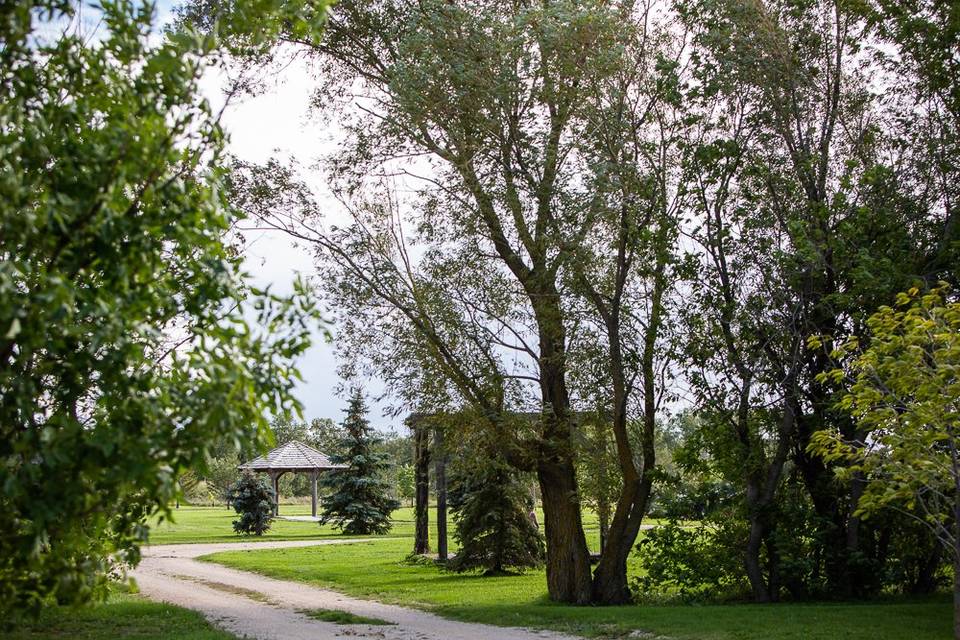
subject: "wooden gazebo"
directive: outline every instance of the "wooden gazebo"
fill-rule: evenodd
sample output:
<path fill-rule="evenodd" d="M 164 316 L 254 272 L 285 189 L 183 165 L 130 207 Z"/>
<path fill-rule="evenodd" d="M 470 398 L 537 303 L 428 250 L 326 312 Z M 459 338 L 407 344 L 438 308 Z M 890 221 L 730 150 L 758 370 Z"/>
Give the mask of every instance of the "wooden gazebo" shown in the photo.
<path fill-rule="evenodd" d="M 343 465 L 333 464 L 326 455 L 314 448 L 297 441 L 291 441 L 249 462 L 239 465 L 238 469 L 248 471 L 266 473 L 271 479 L 275 495 L 274 516 L 279 514 L 279 478 L 287 472 L 298 473 L 309 473 L 311 478 L 312 514 L 313 518 L 317 516 L 317 482 L 320 471 L 346 467 Z"/>

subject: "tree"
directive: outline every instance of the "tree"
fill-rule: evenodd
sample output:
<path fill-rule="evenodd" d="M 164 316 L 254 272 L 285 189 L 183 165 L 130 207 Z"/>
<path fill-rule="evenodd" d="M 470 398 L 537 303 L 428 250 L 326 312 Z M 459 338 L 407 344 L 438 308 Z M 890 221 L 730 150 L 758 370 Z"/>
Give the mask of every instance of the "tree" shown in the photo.
<path fill-rule="evenodd" d="M 342 2 L 336 6 L 324 43 L 298 41 L 323 71 L 320 102 L 337 107 L 350 86 L 363 92 L 362 108 L 343 114 L 348 144 L 329 162 L 333 183 L 352 219 L 348 225 L 322 230 L 318 211 L 290 168 L 274 162 L 248 173 L 246 194 L 237 203 L 269 224 L 317 247 L 324 288 L 338 314 L 350 367 L 418 383 L 389 385 L 401 395 L 423 387 L 476 413 L 502 446 L 505 459 L 518 470 L 538 473 L 546 523 L 548 592 L 553 600 L 576 603 L 629 601 L 626 564 L 648 503 L 655 461 L 652 432 L 664 389 L 663 330 L 677 228 L 674 194 L 676 68 L 680 49 L 671 39 L 669 24 L 651 28 L 649 6 L 561 1 L 544 5 L 458 4 L 398 0 L 386 3 Z M 612 536 L 594 576 L 581 520 L 572 443 L 576 401 L 568 381 L 586 325 L 602 337 L 607 364 L 602 374 L 623 485 L 611 524 Z M 404 160 L 419 156 L 430 169 L 415 197 L 401 202 L 388 182 L 370 178 L 385 174 L 416 179 L 424 174 Z M 639 443 L 630 442 L 626 428 L 628 412 L 641 415 L 647 430 Z M 516 420 L 520 413 L 537 413 L 539 420 Z"/>
<path fill-rule="evenodd" d="M 229 509 L 230 503 L 228 496 L 229 489 L 237 481 L 240 474 L 237 468 L 241 461 L 236 452 L 216 457 L 210 457 L 207 462 L 204 477 L 215 499 L 224 503 Z"/>
<path fill-rule="evenodd" d="M 145 518 L 169 514 L 181 472 L 202 467 L 210 443 L 227 436 L 234 441 L 261 441 L 270 415 L 286 413 L 296 405 L 289 394 L 297 375 L 291 363 L 309 345 L 310 303 L 302 294 L 288 300 L 249 288 L 227 233 L 241 216 L 223 199 L 222 130 L 199 88 L 201 76 L 218 58 L 217 40 L 185 32 L 164 40 L 152 35 L 153 5 L 122 1 L 101 3 L 98 39 L 83 33 L 72 2 L 39 0 L 0 6 L 0 302 L 0 554 L 0 616 L 35 610 L 49 600 L 78 603 L 102 595 L 114 563 L 136 563 L 149 531 Z"/>
<path fill-rule="evenodd" d="M 415 485 L 414 468 L 412 464 L 403 464 L 397 468 L 397 494 L 402 499 L 409 500 L 411 506 L 413 506 L 413 501 L 415 494 Z"/>
<path fill-rule="evenodd" d="M 240 534 L 262 536 L 270 527 L 273 519 L 274 505 L 276 498 L 272 488 L 261 478 L 255 476 L 249 472 L 245 472 L 229 489 L 227 493 L 227 501 L 241 517 L 232 523 L 236 533 Z"/>
<path fill-rule="evenodd" d="M 690 139 L 686 183 L 691 188 L 697 268 L 687 315 L 692 382 L 716 456 L 740 471 L 744 513 L 750 524 L 744 560 L 757 601 L 776 600 L 781 581 L 777 530 L 785 470 L 795 470 L 816 513 L 814 537 L 820 540 L 817 569 L 809 574 L 822 584 L 807 584 L 809 591 L 854 595 L 877 591 L 884 561 L 883 528 L 865 525 L 851 508 L 863 486 L 856 477 L 846 486 L 835 482 L 834 469 L 805 450 L 812 434 L 829 425 L 853 436 L 855 423 L 836 407 L 838 387 L 817 377 L 834 366 L 824 354 L 803 348 L 808 336 L 863 336 L 869 313 L 917 278 L 941 278 L 957 244 L 939 181 L 926 177 L 926 148 L 937 136 L 903 129 L 920 112 L 898 99 L 879 98 L 871 88 L 883 75 L 891 86 L 903 86 L 896 67 L 877 64 L 862 46 L 869 29 L 850 3 L 740 0 L 705 0 L 681 4 L 684 22 L 690 25 L 694 49 L 690 103 L 702 117 Z"/>
<path fill-rule="evenodd" d="M 883 306 L 867 322 L 870 333 L 866 348 L 843 369 L 835 369 L 822 377 L 849 381 L 850 386 L 839 405 L 854 416 L 861 430 L 856 439 L 851 440 L 837 429 L 819 431 L 812 440 L 809 449 L 828 460 L 840 460 L 848 463 L 839 470 L 847 478 L 862 472 L 868 482 L 855 507 L 858 514 L 867 517 L 890 507 L 913 514 L 929 528 L 954 562 L 954 637 L 960 640 L 960 303 L 945 301 L 950 289 L 943 287 L 921 294 L 917 287 L 899 295 L 895 307 Z M 834 359 L 855 353 L 860 342 L 852 338 L 831 351 Z M 820 347 L 819 339 L 811 339 L 811 347 Z"/>
<path fill-rule="evenodd" d="M 321 525 L 331 522 L 346 534 L 358 535 L 381 534 L 388 532 L 391 527 L 390 514 L 400 506 L 399 502 L 389 496 L 390 486 L 383 480 L 382 475 L 386 469 L 385 455 L 376 451 L 378 440 L 365 417 L 367 410 L 363 396 L 359 389 L 354 389 L 349 399 L 347 414 L 342 426 L 346 434 L 341 444 L 342 453 L 333 454 L 330 458 L 332 463 L 346 465 L 346 468 L 332 470 L 322 477 L 322 485 L 333 493 L 323 500 L 324 509 L 320 517 Z"/>
<path fill-rule="evenodd" d="M 520 482 L 516 471 L 503 461 L 475 450 L 457 461 L 449 495 L 459 549 L 447 567 L 458 572 L 483 570 L 484 575 L 503 575 L 510 569 L 521 570 L 542 566 L 544 557 L 543 537 L 529 516 L 528 503 L 530 499 L 526 486 Z"/>

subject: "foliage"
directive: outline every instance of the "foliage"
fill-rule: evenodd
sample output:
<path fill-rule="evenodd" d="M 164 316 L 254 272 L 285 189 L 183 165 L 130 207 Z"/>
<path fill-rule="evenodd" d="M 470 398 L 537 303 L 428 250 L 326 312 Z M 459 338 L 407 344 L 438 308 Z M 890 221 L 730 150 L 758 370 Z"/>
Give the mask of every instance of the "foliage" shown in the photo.
<path fill-rule="evenodd" d="M 716 511 L 703 521 L 688 526 L 674 519 L 649 531 L 637 546 L 643 573 L 633 580 L 634 591 L 639 599 L 673 596 L 685 601 L 712 600 L 742 596 L 749 586 L 736 552 L 745 536 L 744 521 L 728 510 Z"/>
<path fill-rule="evenodd" d="M 272 489 L 264 479 L 256 476 L 249 472 L 245 472 L 227 492 L 227 500 L 241 518 L 232 522 L 234 531 L 238 534 L 261 536 L 269 530 L 273 519 L 274 505 L 276 497 Z"/>
<path fill-rule="evenodd" d="M 812 439 L 810 448 L 829 460 L 840 459 L 849 463 L 838 472 L 844 478 L 863 473 L 868 483 L 856 506 L 857 513 L 870 517 L 886 507 L 918 511 L 921 521 L 928 525 L 952 557 L 960 564 L 960 491 L 960 444 L 957 431 L 960 420 L 960 303 L 946 301 L 949 289 L 942 287 L 922 293 L 916 287 L 898 296 L 896 307 L 884 306 L 867 321 L 871 337 L 866 348 L 849 363 L 851 386 L 839 405 L 853 414 L 861 430 L 853 441 L 832 430 L 821 431 Z M 838 358 L 857 350 L 859 343 L 850 339 L 831 353 Z M 839 368 L 823 376 L 841 380 L 846 378 L 847 371 Z M 819 346 L 819 340 L 812 339 L 811 346 Z"/>
<path fill-rule="evenodd" d="M 387 533 L 391 527 L 390 514 L 400 506 L 399 502 L 388 495 L 390 486 L 380 478 L 387 467 L 385 455 L 374 450 L 378 441 L 366 418 L 367 408 L 361 391 L 354 388 L 349 399 L 347 414 L 342 426 L 346 434 L 340 445 L 341 452 L 330 456 L 331 462 L 346 467 L 329 471 L 321 479 L 322 485 L 332 493 L 323 500 L 323 511 L 320 517 L 321 524 L 331 523 L 346 534 L 359 535 Z"/>
<path fill-rule="evenodd" d="M 416 491 L 415 482 L 415 472 L 412 464 L 404 464 L 397 467 L 397 493 L 400 498 L 409 500 L 412 507 Z"/>
<path fill-rule="evenodd" d="M 460 458 L 452 468 L 448 499 L 455 525 L 454 537 L 460 545 L 456 555 L 447 563 L 447 567 L 458 572 L 482 570 L 486 576 L 501 575 L 511 569 L 521 571 L 542 566 L 545 552 L 543 538 L 530 516 L 532 504 L 528 489 L 521 483 L 517 472 L 500 459 L 474 451 L 466 459 Z"/>
<path fill-rule="evenodd" d="M 153 6 L 125 0 L 105 1 L 97 9 L 101 23 L 95 39 L 82 32 L 74 3 L 39 1 L 0 6 L 0 340 L 0 554 L 0 616 L 34 610 L 49 599 L 78 603 L 102 594 L 112 563 L 135 563 L 148 532 L 144 517 L 167 511 L 177 491 L 177 477 L 187 469 L 201 469 L 212 441 L 258 441 L 266 431 L 268 416 L 293 409 L 290 391 L 297 376 L 291 363 L 308 346 L 311 309 L 299 286 L 295 298 L 283 298 L 247 288 L 239 257 L 224 237 L 241 216 L 222 197 L 222 129 L 199 90 L 200 78 L 218 59 L 217 41 L 185 32 L 163 40 L 152 33 Z"/>
<path fill-rule="evenodd" d="M 240 473 L 237 468 L 240 463 L 239 456 L 235 453 L 226 453 L 219 457 L 212 457 L 207 461 L 204 476 L 214 501 L 221 502 L 229 505 L 228 493 L 230 488 L 239 478 Z"/>

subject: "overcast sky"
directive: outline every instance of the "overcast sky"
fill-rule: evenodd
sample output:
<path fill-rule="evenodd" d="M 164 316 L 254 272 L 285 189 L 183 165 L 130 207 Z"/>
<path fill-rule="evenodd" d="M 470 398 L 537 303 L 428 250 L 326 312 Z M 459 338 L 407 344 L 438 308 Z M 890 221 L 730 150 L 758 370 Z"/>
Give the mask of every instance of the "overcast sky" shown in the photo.
<path fill-rule="evenodd" d="M 223 123 L 228 134 L 230 152 L 250 162 L 263 162 L 273 156 L 296 159 L 302 167 L 309 167 L 335 146 L 335 135 L 310 119 L 308 105 L 312 84 L 305 64 L 301 61 L 290 65 L 272 80 L 266 92 L 255 97 L 234 98 L 224 113 Z M 246 268 L 258 286 L 270 284 L 277 293 L 288 292 L 298 272 L 308 276 L 314 272 L 311 257 L 305 249 L 294 244 L 290 238 L 279 232 L 246 232 Z M 296 390 L 296 395 L 303 405 L 305 419 L 326 417 L 341 421 L 346 403 L 337 393 L 341 381 L 337 374 L 334 346 L 326 342 L 318 329 L 315 333 L 314 344 L 298 363 L 303 379 Z M 377 429 L 398 431 L 402 430 L 402 418 L 383 417 L 383 409 L 370 399 L 370 421 Z M 225 84 L 221 78 L 209 77 L 203 89 L 216 108 L 223 102 Z M 159 23 L 164 23 L 171 19 L 171 6 L 179 3 L 173 0 L 161 0 L 158 4 Z M 362 380 L 361 384 L 372 394 L 381 393 L 382 385 L 376 380 Z M 336 216 L 337 203 L 331 199 L 323 198 L 323 208 Z M 311 184 L 322 194 L 322 181 L 319 177 Z"/>

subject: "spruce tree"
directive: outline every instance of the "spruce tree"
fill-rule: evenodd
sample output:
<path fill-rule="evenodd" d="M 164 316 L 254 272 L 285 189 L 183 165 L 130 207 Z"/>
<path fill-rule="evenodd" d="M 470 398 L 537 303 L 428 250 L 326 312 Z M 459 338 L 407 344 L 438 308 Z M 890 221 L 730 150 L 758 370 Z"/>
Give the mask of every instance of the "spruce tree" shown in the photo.
<path fill-rule="evenodd" d="M 246 472 L 228 489 L 227 496 L 228 502 L 241 517 L 233 522 L 233 528 L 237 534 L 243 534 L 260 536 L 270 529 L 273 518 L 274 502 L 276 498 L 272 488 L 261 478 L 255 477 L 252 473 Z"/>
<path fill-rule="evenodd" d="M 471 456 L 468 460 L 461 459 L 456 466 L 448 496 L 455 524 L 455 536 L 461 548 L 447 565 L 450 569 L 460 572 L 483 569 L 485 575 L 503 575 L 510 569 L 521 570 L 542 566 L 545 554 L 543 538 L 531 516 L 532 502 L 516 471 L 496 456 Z"/>
<path fill-rule="evenodd" d="M 361 392 L 356 388 L 351 394 L 347 414 L 342 426 L 346 433 L 340 448 L 341 452 L 330 456 L 331 462 L 346 466 L 328 472 L 321 480 L 321 485 L 332 493 L 323 500 L 324 509 L 320 520 L 322 524 L 331 523 L 346 534 L 357 535 L 388 533 L 391 527 L 390 514 L 401 505 L 388 495 L 389 485 L 384 479 L 384 472 L 388 467 L 386 454 L 375 451 L 375 447 L 381 441 L 375 435 L 366 418 L 367 409 Z"/>

